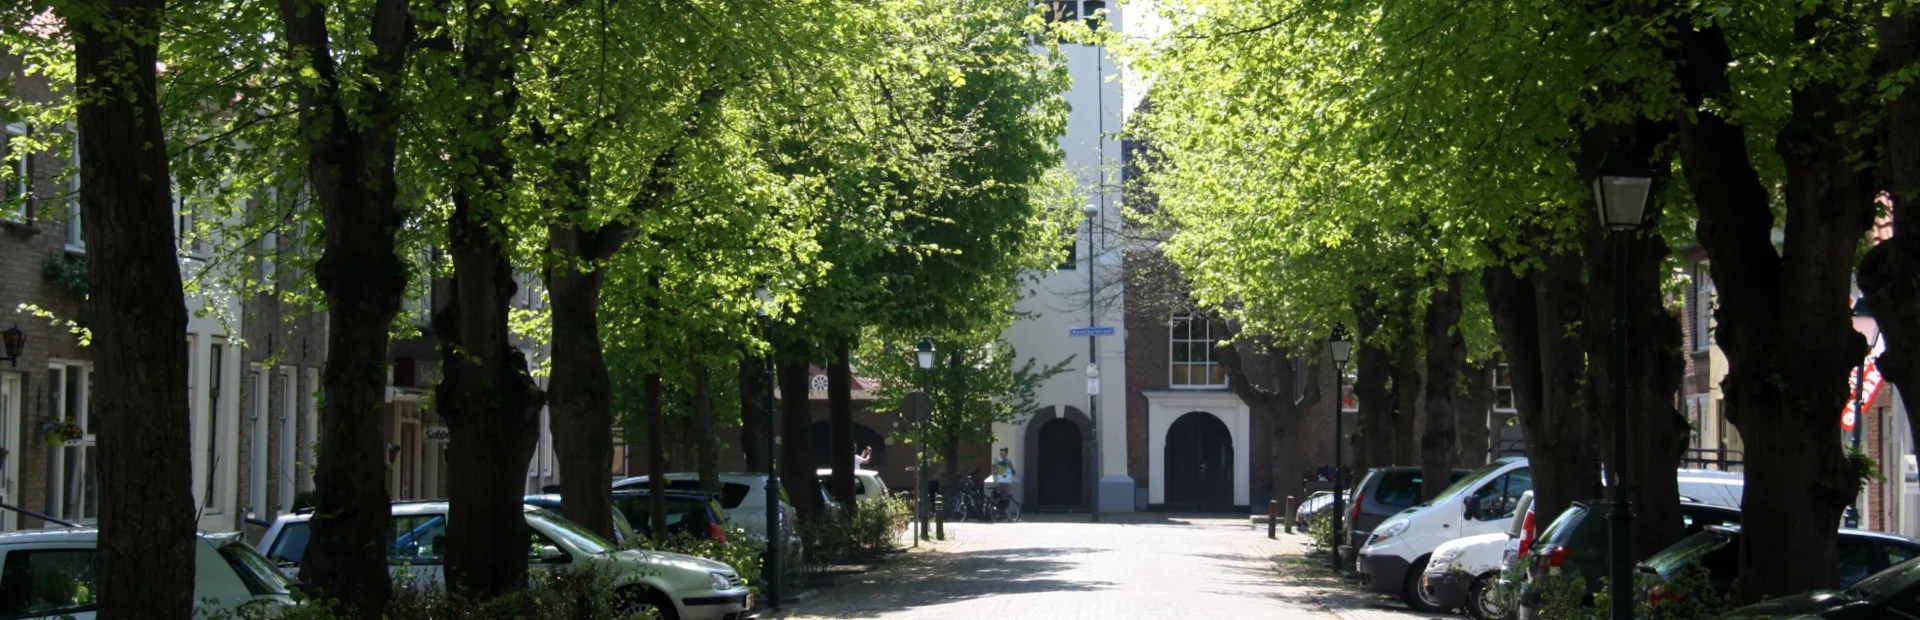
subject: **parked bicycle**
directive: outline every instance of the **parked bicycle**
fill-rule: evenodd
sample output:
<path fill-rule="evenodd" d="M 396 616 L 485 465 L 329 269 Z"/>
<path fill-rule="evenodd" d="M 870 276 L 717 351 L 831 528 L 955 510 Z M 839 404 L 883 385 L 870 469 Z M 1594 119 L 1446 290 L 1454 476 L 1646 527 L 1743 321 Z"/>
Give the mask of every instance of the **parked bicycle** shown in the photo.
<path fill-rule="evenodd" d="M 948 518 L 957 521 L 975 520 L 982 522 L 1013 522 L 1019 520 L 1021 512 L 1020 502 L 1009 493 L 1004 486 L 998 486 L 990 492 L 978 482 L 979 476 L 973 475 L 962 480 L 960 489 L 947 499 Z"/>

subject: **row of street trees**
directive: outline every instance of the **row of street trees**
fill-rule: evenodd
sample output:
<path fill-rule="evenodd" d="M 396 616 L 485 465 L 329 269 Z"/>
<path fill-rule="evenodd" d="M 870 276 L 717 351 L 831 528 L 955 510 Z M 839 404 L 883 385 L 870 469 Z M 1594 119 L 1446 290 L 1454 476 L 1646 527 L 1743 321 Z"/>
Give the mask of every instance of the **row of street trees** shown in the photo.
<path fill-rule="evenodd" d="M 1055 140 L 1064 132 L 1066 75 L 1056 56 L 1029 48 L 1043 20 L 1020 0 L 739 3 L 704 0 L 659 3 L 388 0 L 166 3 L 136 0 L 50 0 L 0 8 L 0 36 L 35 75 L 69 96 L 49 103 L 4 99 L 8 117 L 77 130 L 77 144 L 50 140 L 49 149 L 76 149 L 91 271 L 102 481 L 100 596 L 103 617 L 184 617 L 190 613 L 192 536 L 182 290 L 216 289 L 302 301 L 330 316 L 315 484 L 315 520 L 302 578 L 355 617 L 379 617 L 389 597 L 385 540 L 389 504 L 380 427 L 389 340 L 407 330 L 400 309 L 430 279 L 443 294 L 431 322 L 444 370 L 431 404 L 449 424 L 449 500 L 461 517 L 449 523 L 446 573 L 451 591 L 484 600 L 524 587 L 528 576 L 520 501 L 542 407 L 550 407 L 568 518 L 610 534 L 611 430 L 619 422 L 662 472 L 672 411 L 685 410 L 704 479 L 715 475 L 713 429 L 739 416 L 756 466 L 765 356 L 775 356 L 786 401 L 785 476 L 805 513 L 818 515 L 805 395 L 809 364 L 831 366 L 835 452 L 850 454 L 850 366 L 865 337 L 875 352 L 897 334 L 938 333 L 979 346 L 1004 326 L 1023 272 L 1058 264 L 1074 205 Z M 280 288 L 247 269 L 203 269 L 181 276 L 172 239 L 176 195 L 202 213 L 192 233 L 242 240 L 234 261 L 259 256 L 268 233 L 293 241 L 275 252 L 310 285 Z M 525 272 L 538 273 L 550 303 L 544 317 L 511 308 Z M 550 343 L 551 364 L 530 367 L 523 343 Z M 950 444 L 1001 414 L 942 429 Z M 852 472 L 836 463 L 835 490 L 851 506 Z M 1011 360 L 989 348 L 971 367 L 1011 369 Z M 759 313 L 773 315 L 772 342 L 760 337 Z M 773 291 L 778 308 L 754 299 L 760 287 Z"/>
<path fill-rule="evenodd" d="M 1847 374 L 1867 350 L 1848 322 L 1851 279 L 1866 232 L 1885 203 L 1896 225 L 1895 240 L 1868 253 L 1859 278 L 1892 342 L 1886 360 L 1909 374 L 1920 335 L 1920 273 L 1898 213 L 1912 198 L 1916 152 L 1912 3 L 1794 2 L 1485 2 L 1265 0 L 1250 3 L 1187 0 L 1172 12 L 1172 37 L 1132 46 L 1133 62 L 1152 78 L 1152 111 L 1139 125 L 1160 154 L 1149 166 L 1168 254 L 1181 266 L 1199 301 L 1284 344 L 1319 341 L 1336 321 L 1359 327 L 1358 381 L 1364 441 L 1373 441 L 1387 376 L 1411 373 L 1425 356 L 1427 415 L 1444 415 L 1465 350 L 1496 345 L 1508 366 L 1543 514 L 1598 494 L 1610 431 L 1612 360 L 1628 356 L 1631 460 L 1606 467 L 1623 474 L 1637 514 L 1633 548 L 1643 558 L 1681 535 L 1674 476 L 1690 430 L 1674 406 L 1683 375 L 1680 327 L 1666 303 L 1674 246 L 1704 246 L 1720 296 L 1715 337 L 1729 360 L 1726 412 L 1746 444 L 1746 490 L 1748 539 L 1739 591 L 1751 599 L 1830 586 L 1837 524 L 1866 472 L 1843 451 L 1837 417 L 1847 397 Z M 1604 251 L 1590 181 L 1616 145 L 1652 165 L 1657 180 L 1644 227 L 1623 266 Z M 1612 284 L 1617 269 L 1628 269 L 1629 349 L 1611 350 Z M 1445 449 L 1452 439 L 1446 424 L 1428 423 L 1421 450 Z M 1920 394 L 1920 375 L 1889 373 L 1905 394 Z"/>

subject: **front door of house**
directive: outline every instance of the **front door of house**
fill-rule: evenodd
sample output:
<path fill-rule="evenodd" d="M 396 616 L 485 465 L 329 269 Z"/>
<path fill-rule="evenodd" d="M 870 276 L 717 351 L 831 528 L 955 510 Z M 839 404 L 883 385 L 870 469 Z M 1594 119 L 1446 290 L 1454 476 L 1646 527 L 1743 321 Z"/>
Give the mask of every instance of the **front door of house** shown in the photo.
<path fill-rule="evenodd" d="M 1190 412 L 1177 419 L 1168 430 L 1164 454 L 1166 506 L 1180 510 L 1225 511 L 1233 509 L 1234 460 L 1231 433 L 1219 418 L 1204 412 Z"/>

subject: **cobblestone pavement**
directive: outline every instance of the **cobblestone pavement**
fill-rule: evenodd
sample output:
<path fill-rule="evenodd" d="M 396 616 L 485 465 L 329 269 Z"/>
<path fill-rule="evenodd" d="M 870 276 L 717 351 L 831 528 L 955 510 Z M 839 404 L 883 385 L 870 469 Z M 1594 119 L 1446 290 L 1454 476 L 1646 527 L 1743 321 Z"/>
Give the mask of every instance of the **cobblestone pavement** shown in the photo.
<path fill-rule="evenodd" d="M 840 577 L 836 583 L 789 607 L 790 618 L 849 618 L 889 620 L 1130 619 L 1293 618 L 1323 620 L 1405 620 L 1431 617 L 1413 614 L 1389 599 L 1365 594 L 1350 579 L 1337 577 L 1317 562 L 1307 562 L 1302 537 L 1282 534 L 1279 541 L 1266 539 L 1264 526 L 1250 526 L 1246 519 L 1155 515 L 1110 515 L 1106 523 L 1085 523 L 1085 516 L 1032 517 L 1018 524 L 947 524 L 948 541 L 929 544 L 868 573 Z"/>

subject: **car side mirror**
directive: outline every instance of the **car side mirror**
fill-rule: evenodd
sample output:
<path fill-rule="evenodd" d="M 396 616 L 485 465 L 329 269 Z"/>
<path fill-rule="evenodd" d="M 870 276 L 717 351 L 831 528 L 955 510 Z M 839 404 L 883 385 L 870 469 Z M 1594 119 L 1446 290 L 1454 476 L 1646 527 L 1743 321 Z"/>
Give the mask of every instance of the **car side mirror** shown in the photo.
<path fill-rule="evenodd" d="M 1478 514 L 1479 498 L 1469 497 L 1464 502 L 1463 515 L 1465 519 L 1472 520 L 1477 520 Z"/>
<path fill-rule="evenodd" d="M 536 561 L 540 563 L 553 563 L 561 561 L 566 558 L 566 553 L 554 545 L 544 545 L 539 548 L 536 557 Z"/>

